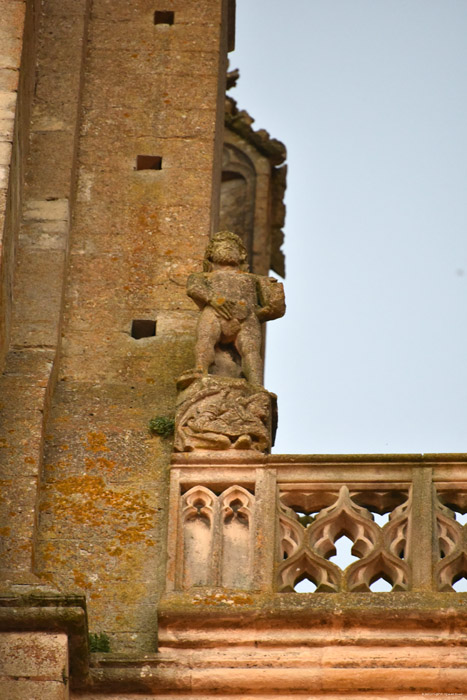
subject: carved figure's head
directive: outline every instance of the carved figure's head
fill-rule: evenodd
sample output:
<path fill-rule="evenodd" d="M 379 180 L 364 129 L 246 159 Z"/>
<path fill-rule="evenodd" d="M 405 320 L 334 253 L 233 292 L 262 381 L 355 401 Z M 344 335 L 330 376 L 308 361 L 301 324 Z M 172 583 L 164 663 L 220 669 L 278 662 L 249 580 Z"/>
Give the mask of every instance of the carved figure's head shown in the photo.
<path fill-rule="evenodd" d="M 240 237 L 229 231 L 222 231 L 215 234 L 208 245 L 205 254 L 203 268 L 205 272 L 211 271 L 213 263 L 236 266 L 242 270 L 248 271 L 247 252 L 245 247 Z"/>

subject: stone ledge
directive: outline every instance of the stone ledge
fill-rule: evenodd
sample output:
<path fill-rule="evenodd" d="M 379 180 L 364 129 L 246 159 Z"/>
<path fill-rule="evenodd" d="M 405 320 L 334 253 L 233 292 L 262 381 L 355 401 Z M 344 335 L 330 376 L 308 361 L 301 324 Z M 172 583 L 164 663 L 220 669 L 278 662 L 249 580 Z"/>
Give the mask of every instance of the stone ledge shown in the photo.
<path fill-rule="evenodd" d="M 283 639 L 284 627 L 302 628 L 299 639 L 303 639 L 303 632 L 310 629 L 310 625 L 329 625 L 327 634 L 358 625 L 372 626 L 404 630 L 411 626 L 433 629 L 440 635 L 440 626 L 456 625 L 460 629 L 467 630 L 467 593 L 417 592 L 357 593 L 263 593 L 221 589 L 197 590 L 193 588 L 191 593 L 173 593 L 164 595 L 159 605 L 160 643 L 166 642 L 174 630 L 202 629 L 211 630 L 221 627 L 226 630 L 225 643 L 229 643 L 232 628 L 238 631 L 240 620 L 243 631 L 254 628 L 255 638 L 258 642 L 263 629 L 269 638 L 272 629 L 279 629 L 279 639 Z M 216 645 L 219 640 L 216 634 Z"/>
<path fill-rule="evenodd" d="M 381 693 L 430 692 L 456 693 L 465 689 L 467 680 L 465 657 L 467 618 L 465 607 L 466 596 L 434 593 L 406 594 L 286 594 L 264 595 L 214 589 L 203 596 L 198 593 L 165 595 L 160 607 L 161 645 L 159 654 L 138 657 L 106 654 L 92 656 L 89 689 L 96 692 L 146 692 L 156 696 L 182 692 L 186 698 L 208 696 L 244 697 L 244 693 L 260 693 L 277 697 L 304 692 L 312 687 L 314 693 L 338 690 L 342 692 L 369 691 Z M 425 614 L 430 609 L 430 620 Z"/>
<path fill-rule="evenodd" d="M 419 454 L 415 453 L 403 454 L 271 454 L 253 454 L 249 452 L 242 452 L 241 455 L 209 451 L 192 453 L 174 453 L 172 457 L 172 467 L 184 467 L 221 464 L 231 466 L 240 465 L 267 466 L 272 468 L 289 464 L 295 465 L 312 466 L 316 464 L 372 464 L 413 463 L 425 466 L 442 463 L 467 463 L 467 453 L 447 453 Z"/>
<path fill-rule="evenodd" d="M 159 608 L 161 652 L 140 657 L 108 654 L 92 655 L 89 689 L 95 692 L 143 692 L 156 696 L 182 692 L 185 698 L 217 696 L 244 697 L 244 693 L 258 693 L 279 698 L 313 689 L 313 693 L 332 691 L 344 693 L 355 692 L 391 693 L 422 692 L 459 693 L 467 688 L 466 637 L 467 624 L 466 595 L 437 593 L 357 594 L 278 594 L 268 595 L 213 589 L 203 596 L 199 593 L 165 595 Z"/>

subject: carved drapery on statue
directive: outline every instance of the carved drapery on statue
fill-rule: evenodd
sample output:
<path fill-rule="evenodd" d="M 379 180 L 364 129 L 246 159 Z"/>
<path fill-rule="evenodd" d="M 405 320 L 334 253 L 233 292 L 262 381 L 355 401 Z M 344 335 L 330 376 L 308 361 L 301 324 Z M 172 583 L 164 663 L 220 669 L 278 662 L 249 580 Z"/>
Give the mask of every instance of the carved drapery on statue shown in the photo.
<path fill-rule="evenodd" d="M 249 273 L 247 266 L 247 254 L 241 238 L 225 230 L 215 235 L 206 249 L 203 272 L 191 274 L 187 284 L 187 293 L 197 304 L 200 309 L 195 350 L 196 366 L 182 375 L 177 383 L 180 392 L 177 404 L 175 446 L 176 451 L 241 449 L 268 452 L 272 444 L 276 421 L 276 397 L 262 387 L 263 368 L 261 323 L 280 317 L 285 313 L 283 286 L 274 279 Z"/>

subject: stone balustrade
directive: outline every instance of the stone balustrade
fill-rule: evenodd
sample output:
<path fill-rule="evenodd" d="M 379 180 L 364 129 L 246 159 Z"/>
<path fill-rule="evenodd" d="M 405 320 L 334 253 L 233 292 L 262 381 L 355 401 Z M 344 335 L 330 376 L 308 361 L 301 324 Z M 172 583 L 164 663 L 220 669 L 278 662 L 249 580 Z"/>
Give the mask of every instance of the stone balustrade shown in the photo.
<path fill-rule="evenodd" d="M 381 455 L 353 456 L 255 455 L 239 451 L 238 456 L 204 453 L 174 455 L 171 471 L 170 519 L 169 528 L 167 592 L 200 591 L 216 588 L 275 593 L 294 593 L 304 579 L 316 593 L 373 593 L 381 582 L 394 594 L 401 592 L 455 592 L 467 574 L 467 528 L 463 526 L 462 514 L 467 511 L 467 463 L 465 455 Z M 337 543 L 343 536 L 352 541 L 353 562 L 347 566 L 334 557 Z"/>

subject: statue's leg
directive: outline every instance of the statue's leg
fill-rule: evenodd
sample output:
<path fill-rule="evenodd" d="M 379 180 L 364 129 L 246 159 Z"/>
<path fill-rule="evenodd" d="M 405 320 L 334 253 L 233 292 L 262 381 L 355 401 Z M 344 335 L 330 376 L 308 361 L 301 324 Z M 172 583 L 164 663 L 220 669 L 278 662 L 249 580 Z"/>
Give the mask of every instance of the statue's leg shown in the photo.
<path fill-rule="evenodd" d="M 218 318 L 212 307 L 206 306 L 201 312 L 199 318 L 197 328 L 197 339 L 195 347 L 196 368 L 201 370 L 207 373 L 211 364 L 215 361 L 215 344 L 219 341 L 221 334 L 221 326 Z"/>
<path fill-rule="evenodd" d="M 244 321 L 236 339 L 236 346 L 242 358 L 242 371 L 249 383 L 262 385 L 262 360 L 260 352 L 261 346 L 261 331 L 260 324 L 255 316 L 251 316 Z"/>

